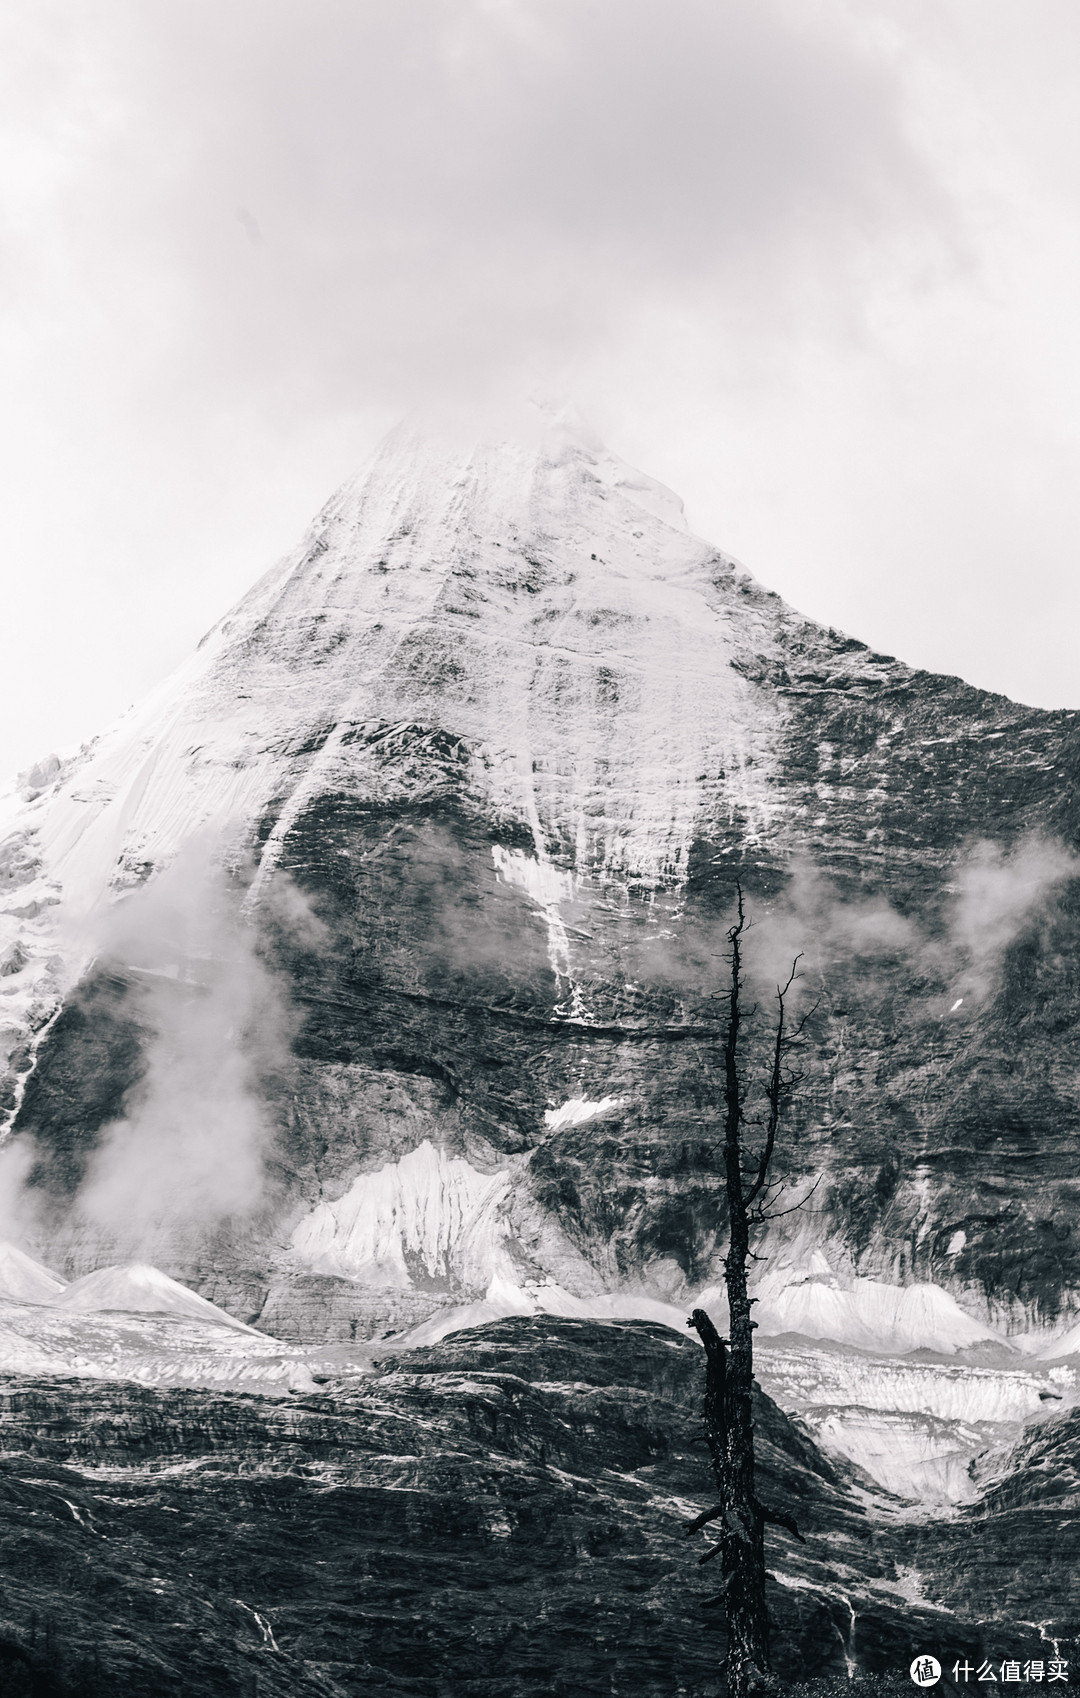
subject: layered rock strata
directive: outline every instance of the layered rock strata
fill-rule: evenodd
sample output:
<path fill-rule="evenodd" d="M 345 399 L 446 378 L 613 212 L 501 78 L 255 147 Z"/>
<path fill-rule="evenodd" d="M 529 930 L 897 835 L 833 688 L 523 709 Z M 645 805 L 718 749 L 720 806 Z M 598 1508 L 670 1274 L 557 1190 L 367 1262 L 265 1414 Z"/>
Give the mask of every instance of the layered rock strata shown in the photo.
<path fill-rule="evenodd" d="M 0 1669 L 14 1691 L 89 1698 L 168 1693 L 334 1695 L 387 1691 L 420 1698 L 537 1698 L 541 1695 L 716 1698 L 723 1633 L 703 1601 L 716 1590 L 711 1569 L 696 1566 L 708 1537 L 684 1538 L 686 1520 L 711 1500 L 700 1427 L 701 1357 L 695 1342 L 642 1322 L 597 1324 L 540 1317 L 510 1319 L 381 1361 L 366 1379 L 284 1399 L 41 1379 L 9 1379 L 0 1390 L 5 1447 L 0 1463 L 5 1580 L 0 1601 Z M 1002 1538 L 1015 1532 L 1017 1508 L 988 1501 L 975 1546 L 963 1521 L 910 1524 L 894 1501 L 851 1482 L 762 1395 L 757 1410 L 761 1495 L 798 1517 L 807 1543 L 769 1531 L 770 1609 L 776 1621 L 775 1660 L 784 1681 L 864 1673 L 892 1683 L 919 1650 L 942 1658 L 1042 1654 L 1045 1641 L 1000 1590 L 984 1593 L 984 1561 L 1004 1562 Z M 1070 1656 L 1058 1610 L 1071 1583 L 1055 1557 L 1042 1565 L 1044 1627 Z M 1063 1500 L 1051 1510 L 1062 1565 L 1071 1557 Z"/>

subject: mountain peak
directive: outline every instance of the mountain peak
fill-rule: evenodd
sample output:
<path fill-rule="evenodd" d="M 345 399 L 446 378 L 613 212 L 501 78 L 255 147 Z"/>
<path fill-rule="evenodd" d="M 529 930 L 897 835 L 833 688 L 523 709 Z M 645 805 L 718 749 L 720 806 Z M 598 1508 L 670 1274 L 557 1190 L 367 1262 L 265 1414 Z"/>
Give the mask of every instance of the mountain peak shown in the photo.
<path fill-rule="evenodd" d="M 385 438 L 366 469 L 330 500 L 300 543 L 223 618 L 176 675 L 23 803 L 1 848 L 9 870 L 0 900 L 17 923 L 19 969 L 4 986 L 11 1026 L 35 1031 L 96 951 L 102 915 L 115 898 L 152 880 L 192 838 L 227 840 L 232 864 L 256 862 L 249 902 L 258 902 L 294 828 L 329 796 L 383 806 L 449 796 L 530 845 L 532 858 L 558 879 L 590 879 L 641 893 L 682 886 L 703 821 L 738 817 L 751 844 L 774 833 L 785 809 L 776 785 L 788 661 L 844 688 L 874 671 L 861 645 L 843 643 L 793 614 L 718 549 L 688 532 L 677 496 L 606 449 L 572 405 L 546 397 L 508 413 L 406 420 Z M 23 1086 L 12 1085 L 8 1102 L 17 1114 Z"/>
<path fill-rule="evenodd" d="M 343 505 L 401 503 L 456 530 L 468 514 L 478 534 L 496 535 L 509 528 L 515 535 L 540 530 L 555 537 L 575 515 L 581 519 L 590 502 L 619 499 L 682 531 L 687 530 L 680 497 L 609 450 L 573 401 L 540 394 L 517 406 L 467 410 L 430 409 L 405 418 L 385 436 L 361 474 L 348 482 L 319 517 L 313 530 Z"/>

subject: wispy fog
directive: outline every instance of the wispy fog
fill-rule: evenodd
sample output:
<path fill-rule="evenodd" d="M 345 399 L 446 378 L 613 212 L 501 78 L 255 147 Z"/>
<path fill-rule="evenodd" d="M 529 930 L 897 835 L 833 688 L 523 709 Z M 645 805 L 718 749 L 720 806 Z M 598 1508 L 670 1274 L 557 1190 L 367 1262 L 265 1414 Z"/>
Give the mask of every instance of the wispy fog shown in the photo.
<path fill-rule="evenodd" d="M 836 970 L 858 977 L 866 987 L 893 983 L 896 967 L 926 994 L 928 983 L 937 987 L 935 994 L 974 1008 L 998 992 L 1007 951 L 1015 942 L 1049 916 L 1064 883 L 1080 876 L 1080 858 L 1059 842 L 1032 832 L 1008 849 L 984 839 L 969 843 L 946 872 L 943 893 L 925 909 L 896 907 L 883 894 L 863 895 L 844 888 L 805 855 L 794 860 L 784 890 L 773 898 L 746 896 L 748 927 L 743 940 L 743 964 L 747 988 L 763 1009 L 772 1006 L 776 985 L 785 983 L 797 956 L 801 958 L 789 1006 L 806 1007 Z M 725 995 L 733 910 L 724 919 L 704 924 L 690 914 L 635 954 L 636 977 L 695 995 L 709 987 Z"/>
<path fill-rule="evenodd" d="M 1060 884 L 1080 874 L 1080 858 L 1060 843 L 1034 834 L 1024 837 L 1010 852 L 991 842 L 977 842 L 959 864 L 950 911 L 950 939 L 962 962 L 958 992 L 983 998 L 995 988 L 1005 951 L 1047 908 Z"/>
<path fill-rule="evenodd" d="M 267 1154 L 272 1130 L 265 1103 L 265 1083 L 286 1064 L 295 1023 L 285 985 L 259 950 L 260 929 L 269 921 L 275 935 L 305 948 L 317 947 L 324 931 L 299 889 L 281 872 L 264 891 L 255 917 L 243 911 L 243 885 L 223 863 L 221 844 L 197 837 L 151 882 L 116 903 L 97 925 L 96 963 L 122 975 L 128 985 L 124 1007 L 144 1031 L 141 1079 L 128 1090 L 123 1117 L 104 1127 L 73 1206 L 73 1219 L 114 1241 L 124 1254 L 150 1254 L 164 1242 L 178 1242 L 188 1230 L 205 1234 L 227 1219 L 240 1226 L 265 1200 Z M 45 1201 L 26 1183 L 37 1154 L 31 1139 L 19 1137 L 0 1152 L 0 1233 L 21 1242 L 33 1237 Z"/>
<path fill-rule="evenodd" d="M 288 1015 L 276 985 L 255 950 L 253 933 L 238 920 L 236 896 L 201 845 L 178 858 L 157 880 L 114 910 L 105 943 L 109 956 L 128 967 L 138 980 L 141 1018 L 153 1034 L 145 1054 L 146 1074 L 126 1118 L 107 1127 L 79 1195 L 78 1208 L 93 1224 L 127 1240 L 139 1240 L 189 1224 L 210 1227 L 225 1217 L 248 1214 L 259 1205 L 264 1181 L 263 1152 L 269 1129 L 255 1087 L 260 1063 L 274 1060 L 289 1042 Z"/>
<path fill-rule="evenodd" d="M 152 882 L 115 904 L 99 930 L 98 959 L 127 975 L 133 1006 L 146 1033 L 143 1079 L 129 1091 L 124 1117 L 105 1127 L 75 1202 L 74 1217 L 130 1254 L 148 1254 L 226 1221 L 241 1226 L 267 1199 L 267 1156 L 273 1129 L 267 1113 L 265 1084 L 286 1063 L 294 1026 L 285 983 L 268 965 L 254 920 L 244 912 L 242 882 L 223 867 L 219 845 L 198 839 Z M 743 944 L 748 990 L 765 1010 L 799 954 L 802 977 L 791 996 L 792 1011 L 807 1005 L 836 965 L 873 984 L 887 963 L 937 987 L 932 996 L 975 1008 L 998 991 L 1008 948 L 1049 915 L 1064 883 L 1080 875 L 1080 858 L 1054 840 L 1032 833 L 1007 850 L 989 841 L 974 841 L 957 860 L 934 912 L 902 914 L 882 897 L 849 896 L 808 860 L 797 863 L 782 895 L 771 902 L 747 900 L 751 925 Z M 727 921 L 707 927 L 689 925 L 635 960 L 637 977 L 698 995 L 710 986 L 724 993 Z M 39 1224 L 39 1195 L 26 1183 L 37 1154 L 30 1139 L 18 1138 L 0 1151 L 0 1236 L 27 1242 Z M 281 872 L 260 897 L 260 926 L 304 949 L 319 949 L 327 935 L 303 893 Z M 433 932 L 434 945 L 457 970 L 467 964 L 464 932 Z M 484 972 L 492 967 L 491 939 L 476 944 L 470 968 Z M 496 941 L 504 952 L 511 940 L 501 934 Z"/>
<path fill-rule="evenodd" d="M 1008 948 L 1047 914 L 1062 884 L 1080 874 L 1080 858 L 1059 842 L 1031 832 L 1010 848 L 985 840 L 974 841 L 960 854 L 947 880 L 944 903 L 926 912 L 901 912 L 881 896 L 865 898 L 844 893 L 809 860 L 798 861 L 782 898 L 758 919 L 748 951 L 748 968 L 760 994 L 785 978 L 795 954 L 803 954 L 801 992 L 811 992 L 829 963 L 848 962 L 870 979 L 885 958 L 900 958 L 910 972 L 950 987 L 950 996 L 979 1004 L 998 990 Z"/>

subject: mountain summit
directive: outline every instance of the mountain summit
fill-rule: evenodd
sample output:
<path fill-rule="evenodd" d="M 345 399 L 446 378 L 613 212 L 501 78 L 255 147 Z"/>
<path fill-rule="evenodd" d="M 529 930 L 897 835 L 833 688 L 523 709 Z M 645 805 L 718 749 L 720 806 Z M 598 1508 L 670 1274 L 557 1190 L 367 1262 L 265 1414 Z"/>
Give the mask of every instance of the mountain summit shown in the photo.
<path fill-rule="evenodd" d="M 340 781 L 355 789 L 368 729 L 415 721 L 484 749 L 490 804 L 530 823 L 540 855 L 548 839 L 572 839 L 576 853 L 645 885 L 672 874 L 687 852 L 698 812 L 719 799 L 700 790 L 700 772 L 722 772 L 726 799 L 762 826 L 771 808 L 765 776 L 750 771 L 767 747 L 760 702 L 746 674 L 778 660 L 783 633 L 794 617 L 726 557 L 687 532 L 679 499 L 578 432 L 554 426 L 525 442 L 497 441 L 457 449 L 451 440 L 400 427 L 384 442 L 367 471 L 333 496 L 294 553 L 274 569 L 212 630 L 178 674 L 51 782 L 31 804 L 26 825 L 69 902 L 91 903 L 166 864 L 194 828 L 247 827 L 276 808 L 272 842 L 260 851 L 269 870 L 285 832 L 311 797 Z M 816 628 L 793 621 L 805 638 Z"/>
<path fill-rule="evenodd" d="M 915 1343 L 947 1350 L 972 1337 L 1064 1333 L 1080 1304 L 1080 1246 L 1072 1230 L 1076 1138 L 1076 820 L 1077 714 L 1039 712 L 911 668 L 796 614 L 722 552 L 687 531 L 678 499 L 564 419 L 525 436 L 472 443 L 400 428 L 323 510 L 300 545 L 215 627 L 174 679 L 70 763 L 44 764 L 12 808 L 0 849 L 8 1099 L 28 1240 L 71 1278 L 102 1260 L 153 1259 L 236 1315 L 287 1336 L 348 1337 L 514 1311 L 655 1315 L 717 1281 L 724 1236 L 713 1105 L 703 1084 L 734 879 L 741 879 L 759 926 L 755 962 L 762 982 L 801 951 L 807 975 L 808 1070 L 783 1158 L 800 1212 L 770 1239 L 776 1332 L 795 1304 L 804 1326 L 864 1328 L 881 1288 L 944 1287 Z M 187 875 L 199 853 L 215 872 Z"/>

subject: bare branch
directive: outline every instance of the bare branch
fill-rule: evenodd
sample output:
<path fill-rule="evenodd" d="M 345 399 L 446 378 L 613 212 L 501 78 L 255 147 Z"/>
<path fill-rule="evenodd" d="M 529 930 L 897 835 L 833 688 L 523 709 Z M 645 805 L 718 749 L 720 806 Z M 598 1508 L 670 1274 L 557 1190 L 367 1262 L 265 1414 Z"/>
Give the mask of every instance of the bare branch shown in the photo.
<path fill-rule="evenodd" d="M 699 1531 L 711 1522 L 723 1516 L 723 1505 L 715 1505 L 694 1518 L 684 1529 L 684 1536 L 690 1536 Z"/>
<path fill-rule="evenodd" d="M 794 1028 L 788 1042 L 793 1044 L 799 1041 L 809 1020 L 817 1011 L 820 1006 L 820 997 L 803 1014 Z"/>
<path fill-rule="evenodd" d="M 762 1190 L 773 1153 L 785 1089 L 783 1074 L 783 1063 L 785 1052 L 785 1029 L 786 997 L 798 976 L 798 964 L 802 954 L 795 957 L 787 982 L 783 987 L 777 987 L 778 1009 L 771 1074 L 766 1094 L 769 1104 L 769 1112 L 765 1146 L 759 1162 L 757 1177 L 746 1196 L 746 1205 L 750 1206 Z"/>
<path fill-rule="evenodd" d="M 773 1510 L 763 1505 L 755 1499 L 755 1508 L 763 1524 L 780 1526 L 791 1533 L 798 1542 L 806 1543 L 793 1517 L 785 1512 Z"/>
<path fill-rule="evenodd" d="M 818 1175 L 808 1192 L 788 1209 L 766 1212 L 760 1209 L 754 1211 L 754 1220 L 758 1223 L 766 1223 L 782 1218 L 802 1208 L 816 1190 L 821 1182 L 823 1175 Z"/>

